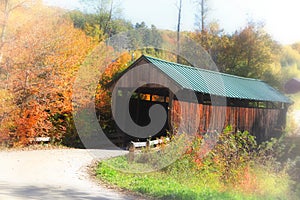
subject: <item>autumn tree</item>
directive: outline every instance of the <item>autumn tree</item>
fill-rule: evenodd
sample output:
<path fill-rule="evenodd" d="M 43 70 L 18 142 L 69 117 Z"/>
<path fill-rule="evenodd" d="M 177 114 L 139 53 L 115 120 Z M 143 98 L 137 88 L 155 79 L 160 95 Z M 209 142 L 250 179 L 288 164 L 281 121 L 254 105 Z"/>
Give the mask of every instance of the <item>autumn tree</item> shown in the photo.
<path fill-rule="evenodd" d="M 106 133 L 112 133 L 115 129 L 115 125 L 113 119 L 112 121 L 111 104 L 111 92 L 108 87 L 108 84 L 121 73 L 126 69 L 127 69 L 132 62 L 132 57 L 130 53 L 128 52 L 121 52 L 118 58 L 116 58 L 113 62 L 109 64 L 105 70 L 103 72 L 100 78 L 99 84 L 98 84 L 95 97 L 95 105 L 98 115 L 101 127 L 103 128 Z"/>
<path fill-rule="evenodd" d="M 218 23 L 214 22 L 209 24 L 207 29 L 206 30 L 202 32 L 197 32 L 199 31 L 189 33 L 188 36 L 206 51 L 217 65 L 219 69 L 219 71 L 224 72 L 226 67 L 225 62 L 222 60 L 227 58 L 223 51 L 230 43 L 230 39 L 228 35 L 225 35 L 223 31 L 220 27 Z M 203 50 L 200 48 L 194 49 L 192 50 L 188 47 L 186 47 L 186 52 L 190 51 L 195 53 L 196 55 L 200 55 Z"/>
<path fill-rule="evenodd" d="M 227 60 L 225 60 L 227 68 L 226 67 L 225 72 L 242 76 L 247 77 L 257 78 L 261 78 L 268 68 L 273 62 L 275 56 L 279 53 L 280 47 L 272 38 L 271 36 L 264 31 L 263 27 L 257 26 L 254 24 L 250 24 L 240 31 L 235 33 L 231 38 L 232 42 L 227 50 L 226 54 Z"/>
<path fill-rule="evenodd" d="M 217 23 L 210 23 L 204 32 L 196 32 L 190 33 L 190 37 L 192 38 L 206 50 L 218 67 L 218 70 L 222 72 L 245 77 L 257 78 L 266 81 L 272 85 L 280 88 L 282 77 L 280 63 L 286 62 L 290 59 L 285 59 L 285 61 L 281 58 L 280 62 L 281 47 L 269 34 L 265 32 L 263 26 L 254 23 L 250 23 L 242 29 L 230 35 L 224 33 Z"/>
<path fill-rule="evenodd" d="M 17 108 L 15 113 L 17 116 L 14 126 L 11 127 L 10 134 L 15 142 L 21 144 L 27 144 L 33 141 L 36 136 L 49 136 L 54 140 L 58 141 L 64 137 L 64 134 L 72 128 L 70 120 L 72 109 L 71 103 L 72 91 L 72 84 L 80 64 L 93 46 L 91 40 L 80 30 L 73 28 L 73 24 L 69 20 L 62 18 L 63 14 L 56 10 L 50 10 L 44 7 L 35 7 L 36 5 L 25 10 L 21 9 L 18 14 L 24 18 L 29 17 L 32 19 L 24 22 L 16 31 L 11 33 L 14 39 L 8 44 L 4 46 L 3 57 L 5 61 L 5 68 L 9 70 L 8 85 L 8 90 L 14 94 L 12 101 Z"/>
<path fill-rule="evenodd" d="M 15 95 L 13 91 L 8 89 L 10 72 L 9 63 L 9 59 L 5 59 L 5 49 L 10 43 L 13 39 L 12 30 L 20 26 L 23 21 L 21 20 L 15 21 L 14 26 L 11 26 L 11 21 L 16 19 L 18 15 L 18 10 L 26 8 L 24 7 L 29 6 L 35 1 L 17 0 L 4 0 L 0 2 L 0 98 L 1 102 L 0 111 L 0 145 L 3 141 L 7 141 L 10 137 L 9 132 L 14 129 L 15 125 L 14 123 L 16 118 L 17 111 L 17 107 L 14 103 L 14 99 Z"/>
<path fill-rule="evenodd" d="M 12 0 L 4 0 L 0 2 L 0 23 L 1 21 L 0 30 L 0 63 L 2 62 L 3 52 L 3 47 L 6 41 L 6 38 L 9 20 L 10 15 L 18 8 L 24 6 L 27 1 L 25 0 L 20 0 L 16 1 Z"/>
<path fill-rule="evenodd" d="M 4 53 L 4 46 L 9 43 L 11 39 L 13 39 L 11 32 L 19 26 L 25 20 L 19 20 L 21 19 L 15 20 L 19 17 L 16 11 L 21 9 L 23 10 L 31 5 L 35 2 L 37 4 L 41 2 L 37 1 L 30 0 L 32 1 L 26 0 L 2 0 L 0 3 L 0 73 L 2 77 L 2 85 L 6 90 L 7 88 L 7 80 L 9 75 L 8 73 L 8 69 L 5 69 L 5 62 L 7 62 L 3 59 Z M 14 26 L 10 25 L 12 20 L 14 20 Z"/>
<path fill-rule="evenodd" d="M 223 48 L 229 44 L 229 39 L 227 35 L 225 35 L 223 29 L 221 29 L 219 24 L 215 21 L 209 22 L 208 20 L 208 16 L 210 8 L 209 8 L 208 4 L 209 0 L 195 0 L 194 2 L 197 7 L 197 12 L 195 15 L 195 24 L 196 28 L 195 32 L 190 33 L 190 37 L 192 38 L 200 45 L 204 48 L 216 63 L 218 66 L 220 71 L 225 71 L 223 62 L 221 62 L 223 56 L 222 52 Z"/>

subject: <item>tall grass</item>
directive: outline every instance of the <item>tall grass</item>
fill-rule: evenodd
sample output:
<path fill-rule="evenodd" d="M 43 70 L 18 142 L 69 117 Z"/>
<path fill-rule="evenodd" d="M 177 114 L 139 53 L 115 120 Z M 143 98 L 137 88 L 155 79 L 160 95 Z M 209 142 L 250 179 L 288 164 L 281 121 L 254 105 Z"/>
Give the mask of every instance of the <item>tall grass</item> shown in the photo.
<path fill-rule="evenodd" d="M 293 192 L 291 187 L 293 183 L 287 173 L 288 167 L 277 162 L 273 156 L 278 145 L 275 140 L 259 146 L 255 143 L 255 138 L 246 132 L 241 132 L 233 133 L 229 128 L 220 135 L 218 142 L 212 151 L 205 156 L 201 156 L 205 147 L 205 136 L 197 135 L 186 147 L 186 152 L 176 161 L 170 165 L 155 172 L 147 173 L 128 173 L 121 171 L 127 171 L 133 166 L 138 167 L 142 166 L 136 161 L 128 161 L 126 156 L 119 157 L 104 161 L 100 163 L 97 170 L 97 174 L 99 178 L 113 185 L 140 193 L 152 196 L 159 199 L 263 199 L 297 199 L 297 195 Z M 155 165 L 149 159 L 148 165 Z"/>

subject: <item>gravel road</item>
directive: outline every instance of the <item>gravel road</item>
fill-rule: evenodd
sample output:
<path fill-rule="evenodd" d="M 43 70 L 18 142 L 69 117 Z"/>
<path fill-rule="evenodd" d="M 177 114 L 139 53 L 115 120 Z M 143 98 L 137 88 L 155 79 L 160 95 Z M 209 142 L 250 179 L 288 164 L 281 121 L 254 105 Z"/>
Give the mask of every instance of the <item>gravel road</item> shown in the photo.
<path fill-rule="evenodd" d="M 90 180 L 87 171 L 87 166 L 91 164 L 96 159 L 103 159 L 123 154 L 126 152 L 122 151 L 95 150 L 96 153 L 92 153 L 88 150 L 66 149 L 62 149 L 60 150 L 48 150 L 26 151 L 0 151 L 0 200 L 20 200 L 26 199 L 51 200 L 55 199 L 74 200 L 96 200 L 100 199 L 106 200 L 137 199 L 137 197 L 120 193 L 102 186 Z"/>

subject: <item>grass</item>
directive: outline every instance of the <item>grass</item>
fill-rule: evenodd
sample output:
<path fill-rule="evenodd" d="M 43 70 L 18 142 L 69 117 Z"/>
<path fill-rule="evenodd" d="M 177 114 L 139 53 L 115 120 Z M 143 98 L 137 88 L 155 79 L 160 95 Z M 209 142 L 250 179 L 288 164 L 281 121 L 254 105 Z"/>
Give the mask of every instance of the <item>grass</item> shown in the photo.
<path fill-rule="evenodd" d="M 254 137 L 247 132 L 232 132 L 232 128 L 229 125 L 218 137 L 218 141 L 211 150 L 208 149 L 213 137 L 207 137 L 215 134 L 212 133 L 204 135 L 195 135 L 191 141 L 186 141 L 187 136 L 183 134 L 178 137 L 172 139 L 174 141 L 167 146 L 162 146 L 155 155 L 156 150 L 143 149 L 140 154 L 137 153 L 119 157 L 100 162 L 97 171 L 97 175 L 101 180 L 118 187 L 151 196 L 158 199 L 199 199 L 204 200 L 208 199 L 219 200 L 227 199 L 238 200 L 269 200 L 277 199 L 292 200 L 297 199 L 297 190 L 295 190 L 295 183 L 288 174 L 289 170 L 293 168 L 294 162 L 278 162 L 278 157 L 285 148 L 286 150 L 286 145 L 275 139 L 257 146 L 257 144 Z M 183 150 L 183 154 L 178 157 L 178 150 Z M 179 159 L 172 160 L 174 157 Z"/>
<path fill-rule="evenodd" d="M 102 179 L 121 188 L 130 190 L 162 199 L 245 199 L 226 192 L 219 192 L 216 190 L 209 188 L 205 186 L 201 187 L 194 185 L 193 187 L 185 181 L 182 182 L 168 175 L 168 173 L 160 172 L 156 172 L 144 174 L 129 174 L 123 173 L 114 169 L 110 167 L 104 163 L 100 163 L 99 167 L 97 171 L 98 176 Z M 197 180 L 193 180 L 194 183 Z"/>
<path fill-rule="evenodd" d="M 127 170 L 130 165 L 127 161 L 126 156 L 114 158 L 100 163 L 97 169 L 97 175 L 101 180 L 118 187 L 136 192 L 154 197 L 158 199 L 196 199 L 207 200 L 205 199 L 222 200 L 226 199 L 235 200 L 252 200 L 295 199 L 290 195 L 289 184 L 289 180 L 285 174 L 277 174 L 270 171 L 265 167 L 253 167 L 250 172 L 256 175 L 251 179 L 255 180 L 255 186 L 249 184 L 249 180 L 243 181 L 241 185 L 229 183 L 225 185 L 220 179 L 219 174 L 210 167 L 200 170 L 193 167 L 193 165 L 187 157 L 177 161 L 167 168 L 155 172 L 147 173 L 126 173 L 113 168 L 117 162 L 119 170 L 119 166 L 124 166 L 124 170 Z M 249 185 L 249 188 L 241 188 L 247 184 Z"/>

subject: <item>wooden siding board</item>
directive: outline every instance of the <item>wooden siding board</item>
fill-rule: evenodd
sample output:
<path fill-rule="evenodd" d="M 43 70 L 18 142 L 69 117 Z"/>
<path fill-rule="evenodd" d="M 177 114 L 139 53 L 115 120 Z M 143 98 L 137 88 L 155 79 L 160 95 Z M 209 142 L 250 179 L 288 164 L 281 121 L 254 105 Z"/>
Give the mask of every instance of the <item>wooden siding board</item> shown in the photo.
<path fill-rule="evenodd" d="M 180 103 L 176 100 L 174 100 L 172 110 L 172 123 L 175 124 L 183 123 L 188 126 L 188 130 L 192 130 L 195 128 L 200 132 L 209 130 L 213 130 L 222 131 L 226 126 L 230 125 L 237 130 L 244 131 L 248 131 L 253 134 L 257 137 L 258 141 L 263 141 L 268 139 L 274 136 L 278 136 L 278 134 L 273 134 L 279 129 L 285 126 L 286 119 L 284 110 L 274 109 L 261 109 L 251 108 L 233 107 L 217 106 L 198 104 L 186 102 L 180 102 Z M 199 117 L 199 123 L 197 127 L 193 127 L 193 123 L 198 120 L 194 117 Z"/>

